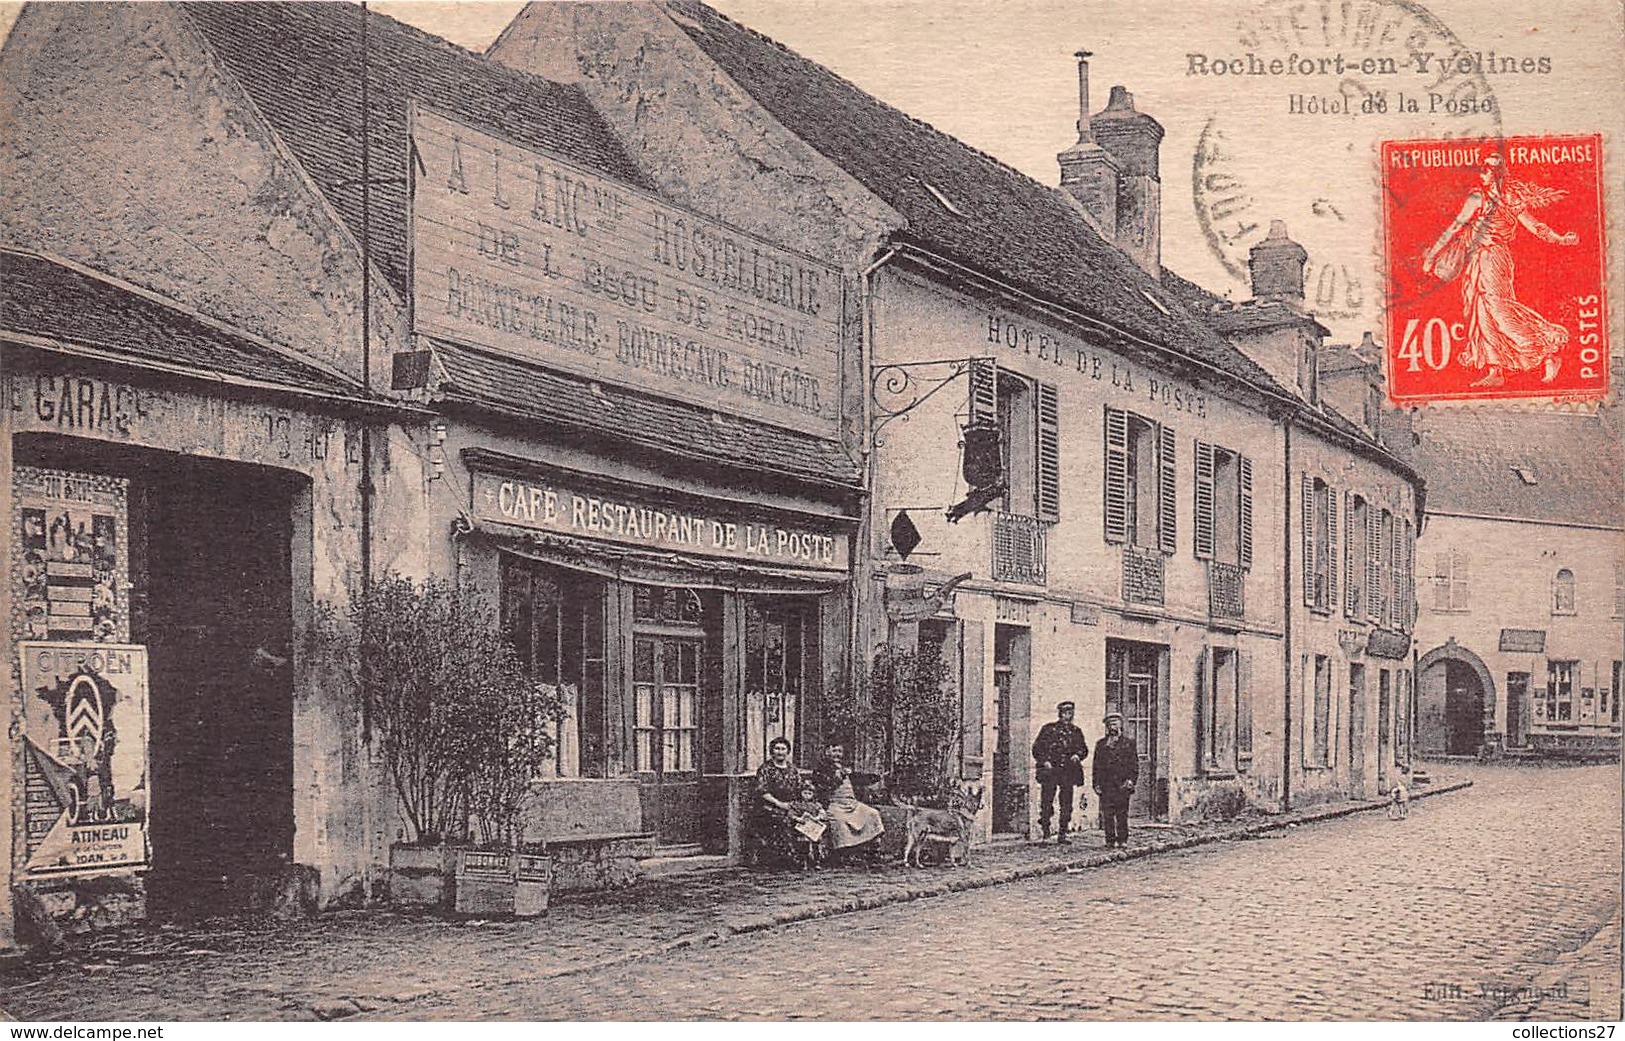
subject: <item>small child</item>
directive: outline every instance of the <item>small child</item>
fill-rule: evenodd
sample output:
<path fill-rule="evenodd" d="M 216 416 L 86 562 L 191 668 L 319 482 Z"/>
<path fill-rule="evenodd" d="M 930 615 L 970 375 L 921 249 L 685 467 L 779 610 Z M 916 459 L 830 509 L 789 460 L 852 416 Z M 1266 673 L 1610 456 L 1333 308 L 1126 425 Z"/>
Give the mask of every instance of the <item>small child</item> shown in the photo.
<path fill-rule="evenodd" d="M 1408 789 L 1408 768 L 1401 768 L 1395 777 L 1389 793 L 1390 799 L 1388 811 L 1389 820 L 1398 820 L 1408 817 L 1409 794 Z"/>
<path fill-rule="evenodd" d="M 804 867 L 816 867 L 823 862 L 824 838 L 828 822 L 827 810 L 816 798 L 811 782 L 803 781 L 799 799 L 788 803 L 790 811 L 790 825 L 794 832 L 794 844 L 803 858 Z"/>

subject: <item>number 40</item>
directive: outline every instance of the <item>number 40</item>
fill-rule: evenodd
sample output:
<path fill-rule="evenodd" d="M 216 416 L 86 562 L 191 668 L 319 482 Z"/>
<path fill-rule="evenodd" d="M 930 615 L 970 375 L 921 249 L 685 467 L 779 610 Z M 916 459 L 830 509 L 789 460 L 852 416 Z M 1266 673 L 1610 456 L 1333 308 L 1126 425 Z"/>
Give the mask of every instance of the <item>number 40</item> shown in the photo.
<path fill-rule="evenodd" d="M 1453 340 L 1464 336 L 1461 323 L 1451 325 L 1439 318 L 1428 319 L 1424 327 L 1421 319 L 1413 318 L 1408 321 L 1398 353 L 1399 358 L 1409 363 L 1407 372 L 1420 372 L 1422 364 L 1435 371 L 1443 370 L 1449 361 Z M 1418 326 L 1423 326 L 1420 338 L 1418 334 Z"/>

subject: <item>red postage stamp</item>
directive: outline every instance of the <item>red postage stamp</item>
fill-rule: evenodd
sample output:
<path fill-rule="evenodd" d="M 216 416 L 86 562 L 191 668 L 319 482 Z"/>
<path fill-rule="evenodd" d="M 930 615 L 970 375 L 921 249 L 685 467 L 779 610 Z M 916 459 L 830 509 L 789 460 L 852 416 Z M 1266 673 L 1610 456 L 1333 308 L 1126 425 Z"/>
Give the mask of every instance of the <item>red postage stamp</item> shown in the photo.
<path fill-rule="evenodd" d="M 1600 397 L 1607 392 L 1609 361 L 1600 135 L 1384 142 L 1381 147 L 1389 395 L 1398 403 L 1417 403 L 1430 400 L 1536 398 L 1573 400 Z"/>

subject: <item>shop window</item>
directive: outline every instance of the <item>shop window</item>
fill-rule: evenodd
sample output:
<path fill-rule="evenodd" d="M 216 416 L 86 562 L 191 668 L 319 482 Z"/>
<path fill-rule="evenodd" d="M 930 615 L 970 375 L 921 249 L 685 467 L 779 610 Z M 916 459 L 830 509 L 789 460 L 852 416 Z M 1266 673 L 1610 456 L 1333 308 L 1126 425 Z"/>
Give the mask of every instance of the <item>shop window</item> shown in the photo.
<path fill-rule="evenodd" d="M 1330 612 L 1336 602 L 1337 574 L 1336 552 L 1337 524 L 1334 492 L 1324 481 L 1303 475 L 1301 479 L 1303 520 L 1302 529 L 1302 551 L 1304 571 L 1304 603 L 1317 611 Z"/>
<path fill-rule="evenodd" d="M 747 737 L 746 760 L 752 769 L 766 758 L 768 743 L 779 737 L 787 738 L 800 762 L 810 762 L 807 730 L 809 677 L 815 667 L 812 657 L 816 616 L 810 606 L 800 601 L 778 602 L 765 598 L 744 603 L 745 650 L 743 682 Z"/>
<path fill-rule="evenodd" d="M 1252 555 L 1252 461 L 1236 452 L 1198 440 L 1195 447 L 1194 552 L 1196 557 L 1238 566 L 1244 569 L 1250 568 Z"/>
<path fill-rule="evenodd" d="M 510 644 L 538 681 L 559 686 L 568 717 L 557 727 L 558 748 L 548 772 L 560 776 L 605 777 L 604 698 L 605 635 L 604 630 L 605 582 L 593 576 L 504 555 L 500 564 L 501 624 Z"/>
<path fill-rule="evenodd" d="M 633 586 L 633 619 L 635 623 L 678 625 L 700 625 L 704 623 L 706 610 L 705 602 L 697 591 L 683 587 L 640 586 Z"/>
<path fill-rule="evenodd" d="M 1573 660 L 1548 662 L 1548 677 L 1545 718 L 1549 722 L 1565 722 L 1574 720 L 1574 697 L 1579 663 Z"/>
<path fill-rule="evenodd" d="M 1557 571 L 1552 584 L 1552 614 L 1557 615 L 1574 615 L 1576 611 L 1576 592 L 1575 575 L 1570 569 L 1564 568 Z"/>
<path fill-rule="evenodd" d="M 1175 435 L 1171 428 L 1129 412 L 1106 405 L 1105 419 L 1106 450 L 1104 529 L 1106 541 L 1173 554 L 1177 543 L 1176 474 Z"/>
<path fill-rule="evenodd" d="M 1469 571 L 1467 555 L 1451 550 L 1436 554 L 1433 578 L 1433 610 L 1440 613 L 1461 613 L 1468 611 Z"/>
<path fill-rule="evenodd" d="M 696 759 L 701 640 L 695 638 L 669 637 L 638 634 L 633 639 L 634 769 L 639 772 L 691 773 L 699 770 Z"/>

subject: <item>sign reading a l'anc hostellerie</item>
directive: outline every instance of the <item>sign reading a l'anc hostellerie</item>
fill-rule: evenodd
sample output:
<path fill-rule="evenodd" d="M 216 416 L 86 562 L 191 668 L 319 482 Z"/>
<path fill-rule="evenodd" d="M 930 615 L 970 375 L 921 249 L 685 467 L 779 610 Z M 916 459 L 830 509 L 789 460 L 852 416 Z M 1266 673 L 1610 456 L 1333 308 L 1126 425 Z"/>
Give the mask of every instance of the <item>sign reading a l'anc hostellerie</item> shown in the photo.
<path fill-rule="evenodd" d="M 415 331 L 519 356 L 589 378 L 834 440 L 840 363 L 840 277 L 837 270 L 665 202 L 639 189 L 419 109 L 414 113 L 412 137 L 418 158 L 413 193 L 413 301 Z"/>
<path fill-rule="evenodd" d="M 726 558 L 766 565 L 842 573 L 849 567 L 850 548 L 848 535 L 807 526 L 790 527 L 716 513 L 701 512 L 619 495 L 603 495 L 554 483 L 541 483 L 476 471 L 473 476 L 473 506 L 477 519 L 543 531 L 614 542 L 649 549 Z"/>

